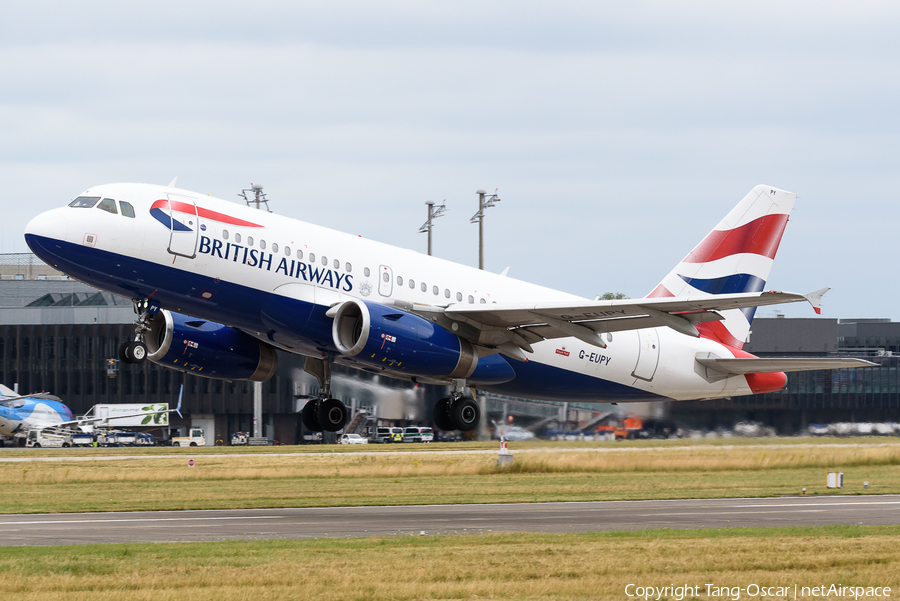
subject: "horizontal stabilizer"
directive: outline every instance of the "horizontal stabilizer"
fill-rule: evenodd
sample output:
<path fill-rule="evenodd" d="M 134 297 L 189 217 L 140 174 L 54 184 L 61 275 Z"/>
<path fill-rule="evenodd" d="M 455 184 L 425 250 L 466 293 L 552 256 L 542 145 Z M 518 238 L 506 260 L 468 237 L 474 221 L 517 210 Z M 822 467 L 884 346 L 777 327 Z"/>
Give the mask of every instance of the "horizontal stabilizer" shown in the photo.
<path fill-rule="evenodd" d="M 878 366 L 878 364 L 863 359 L 853 358 L 697 358 L 698 363 L 712 370 L 734 375 L 741 375 L 757 373 L 789 372 L 854 368 Z"/>

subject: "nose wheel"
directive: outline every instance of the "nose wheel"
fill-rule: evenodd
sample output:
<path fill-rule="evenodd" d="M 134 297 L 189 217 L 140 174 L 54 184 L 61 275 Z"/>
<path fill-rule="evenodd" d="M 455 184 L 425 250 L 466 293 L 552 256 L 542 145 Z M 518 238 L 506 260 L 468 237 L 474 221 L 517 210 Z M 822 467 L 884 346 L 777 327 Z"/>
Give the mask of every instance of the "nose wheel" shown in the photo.
<path fill-rule="evenodd" d="M 141 364 L 146 360 L 148 351 L 144 339 L 145 333 L 149 330 L 151 321 L 154 316 L 160 309 L 159 305 L 146 299 L 133 299 L 133 305 L 134 311 L 137 317 L 134 322 L 135 332 L 133 340 L 124 342 L 119 346 L 118 351 L 119 358 L 123 363 L 134 364 Z"/>

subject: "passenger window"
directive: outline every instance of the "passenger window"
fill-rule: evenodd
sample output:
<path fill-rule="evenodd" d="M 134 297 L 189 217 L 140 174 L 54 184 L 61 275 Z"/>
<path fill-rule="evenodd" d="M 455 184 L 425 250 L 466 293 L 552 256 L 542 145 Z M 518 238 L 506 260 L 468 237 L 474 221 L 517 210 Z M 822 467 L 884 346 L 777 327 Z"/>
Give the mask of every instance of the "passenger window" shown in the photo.
<path fill-rule="evenodd" d="M 222 234 L 223 238 L 223 239 L 228 240 L 229 236 L 229 234 L 228 230 L 223 230 Z"/>
<path fill-rule="evenodd" d="M 235 233 L 235 241 L 236 243 L 240 243 L 241 241 L 241 237 L 240 233 Z"/>
<path fill-rule="evenodd" d="M 409 287 L 410 289 L 414 289 L 415 287 L 415 281 L 412 279 L 410 279 L 409 282 Z"/>
<path fill-rule="evenodd" d="M 336 259 L 333 261 L 333 265 L 334 269 L 340 269 L 340 261 Z"/>
<path fill-rule="evenodd" d="M 397 283 L 400 287 L 401 286 L 403 285 L 403 280 L 402 276 L 397 276 Z"/>
<path fill-rule="evenodd" d="M 345 265 L 345 269 L 348 273 L 352 272 L 352 266 L 348 261 Z"/>
<path fill-rule="evenodd" d="M 386 271 L 382 274 L 383 280 L 383 281 L 387 283 L 388 282 L 391 280 L 387 271 Z"/>
<path fill-rule="evenodd" d="M 457 291 L 456 296 L 457 301 L 461 302 L 463 298 L 462 293 Z"/>
<path fill-rule="evenodd" d="M 260 247 L 261 249 L 265 249 L 266 248 L 266 244 L 265 240 L 260 240 Z"/>
<path fill-rule="evenodd" d="M 129 202 L 120 201 L 120 206 L 122 215 L 129 218 L 135 218 L 135 214 L 133 206 Z"/>
<path fill-rule="evenodd" d="M 285 256 L 290 256 L 291 254 L 291 249 L 289 246 L 285 246 L 284 248 L 284 252 Z"/>
<path fill-rule="evenodd" d="M 365 267 L 364 270 L 364 275 L 365 277 L 369 277 L 370 275 L 370 269 L 367 267 Z"/>
<path fill-rule="evenodd" d="M 439 293 L 439 287 L 437 286 L 433 286 L 433 293 L 434 295 L 438 295 Z"/>
<path fill-rule="evenodd" d="M 100 197 L 77 197 L 67 206 L 78 208 L 92 208 L 100 199 Z"/>
<path fill-rule="evenodd" d="M 277 243 L 273 243 L 272 246 L 272 252 L 273 254 L 278 252 L 278 245 Z"/>
<path fill-rule="evenodd" d="M 444 293 L 445 297 L 445 298 L 449 299 L 451 295 L 451 293 L 449 289 L 445 289 Z"/>
<path fill-rule="evenodd" d="M 247 238 L 247 245 L 252 247 L 254 242 L 254 241 L 253 237 L 249 236 Z"/>
<path fill-rule="evenodd" d="M 470 304 L 474 304 L 474 297 L 471 295 L 469 295 L 468 298 L 468 303 Z"/>
<path fill-rule="evenodd" d="M 479 301 L 480 304 L 486 304 L 486 300 L 484 298 L 480 298 Z"/>
<path fill-rule="evenodd" d="M 314 263 L 315 261 L 315 254 L 313 253 L 309 253 L 309 261 L 310 263 Z"/>
<path fill-rule="evenodd" d="M 323 256 L 321 259 L 321 262 L 323 266 L 327 266 L 328 262 L 327 257 Z"/>
<path fill-rule="evenodd" d="M 115 200 L 108 198 L 104 198 L 97 206 L 97 208 L 112 214 L 118 214 Z"/>
<path fill-rule="evenodd" d="M 422 292 L 426 292 L 427 290 L 427 286 L 425 282 L 421 283 L 421 290 Z"/>
<path fill-rule="evenodd" d="M 297 255 L 296 255 L 298 260 L 302 260 L 303 258 L 303 251 L 298 249 L 297 251 Z"/>

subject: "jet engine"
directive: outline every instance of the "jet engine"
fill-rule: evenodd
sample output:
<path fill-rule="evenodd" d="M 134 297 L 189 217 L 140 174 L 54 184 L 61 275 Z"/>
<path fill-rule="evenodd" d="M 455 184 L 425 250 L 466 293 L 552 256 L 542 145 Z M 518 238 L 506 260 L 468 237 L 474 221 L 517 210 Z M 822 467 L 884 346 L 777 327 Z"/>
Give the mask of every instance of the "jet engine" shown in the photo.
<path fill-rule="evenodd" d="M 162 366 L 184 372 L 216 379 L 234 380 L 267 381 L 274 375 L 277 365 L 277 355 L 274 348 L 232 327 L 162 310 L 152 318 L 149 329 L 145 335 L 145 343 L 148 351 L 147 358 Z"/>
<path fill-rule="evenodd" d="M 477 349 L 469 342 L 460 338 L 446 329 L 415 314 L 382 304 L 354 299 L 340 305 L 335 313 L 332 331 L 333 343 L 344 356 L 353 358 L 360 363 L 414 376 L 461 378 L 472 384 L 496 384 L 512 380 L 516 376 L 513 369 L 501 355 L 492 355 L 479 359 Z"/>

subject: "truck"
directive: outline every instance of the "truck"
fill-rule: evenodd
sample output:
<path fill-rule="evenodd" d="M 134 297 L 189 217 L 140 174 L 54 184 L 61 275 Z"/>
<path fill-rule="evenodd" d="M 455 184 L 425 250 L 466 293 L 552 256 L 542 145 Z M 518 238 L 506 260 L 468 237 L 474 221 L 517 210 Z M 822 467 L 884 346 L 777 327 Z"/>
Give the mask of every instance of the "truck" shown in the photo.
<path fill-rule="evenodd" d="M 110 431 L 98 437 L 98 443 L 102 446 L 111 447 L 134 446 L 137 437 L 135 432 L 128 432 Z"/>
<path fill-rule="evenodd" d="M 179 447 L 182 446 L 189 446 L 193 447 L 198 446 L 205 446 L 206 442 L 204 432 L 202 428 L 195 428 L 191 427 L 189 431 L 189 436 L 183 437 L 172 437 L 170 441 L 171 446 Z"/>
<path fill-rule="evenodd" d="M 39 447 L 57 448 L 61 447 L 66 448 L 72 446 L 72 440 L 70 435 L 52 433 L 44 431 L 40 429 L 30 429 L 26 437 L 26 447 L 41 448 Z"/>

